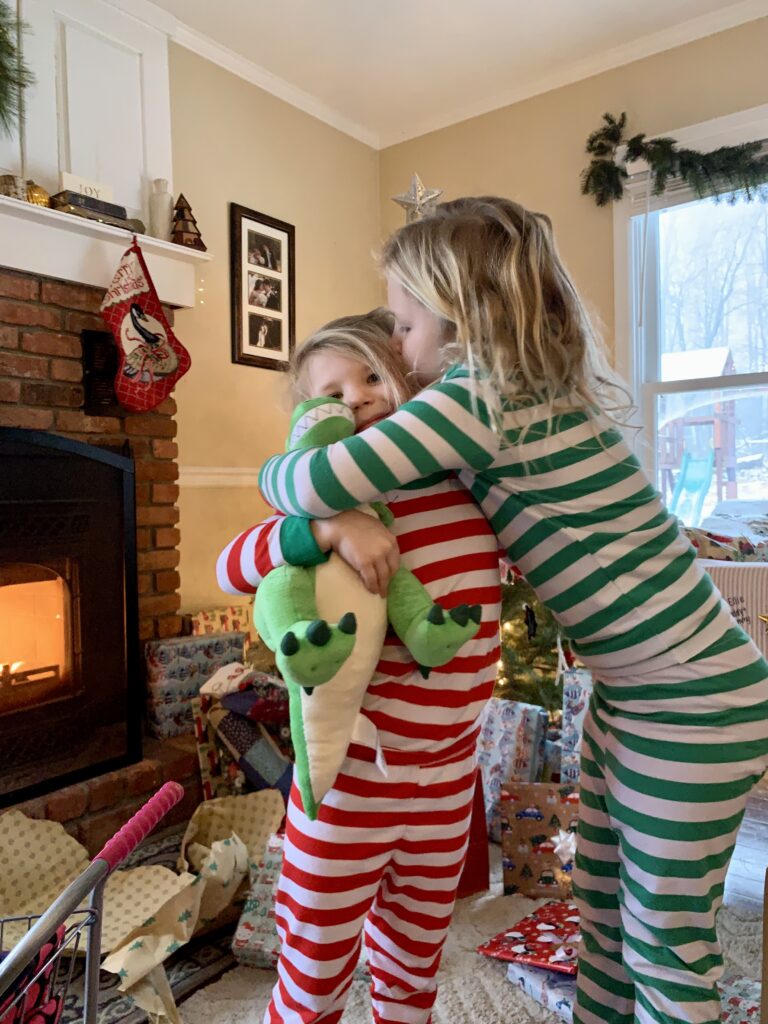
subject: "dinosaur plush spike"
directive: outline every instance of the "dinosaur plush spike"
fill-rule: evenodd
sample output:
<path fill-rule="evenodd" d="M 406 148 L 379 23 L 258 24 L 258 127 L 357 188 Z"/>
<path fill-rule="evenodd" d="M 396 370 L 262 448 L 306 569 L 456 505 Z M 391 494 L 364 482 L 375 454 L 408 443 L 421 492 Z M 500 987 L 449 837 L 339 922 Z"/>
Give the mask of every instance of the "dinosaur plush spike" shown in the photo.
<path fill-rule="evenodd" d="M 356 634 L 357 626 L 357 622 L 354 613 L 349 612 L 344 614 L 339 620 L 338 627 L 342 632 L 352 635 Z"/>
<path fill-rule="evenodd" d="M 440 605 L 434 604 L 427 614 L 427 621 L 435 625 L 442 625 L 445 620 L 444 612 Z"/>
<path fill-rule="evenodd" d="M 280 642 L 280 650 L 283 655 L 290 656 L 299 651 L 299 643 L 294 633 L 288 630 L 283 636 Z"/>
<path fill-rule="evenodd" d="M 288 687 L 292 738 L 296 756 L 295 775 L 306 815 L 314 821 L 321 801 L 333 784 L 352 740 L 376 746 L 376 732 L 371 722 L 360 714 L 361 703 L 381 652 L 388 620 L 413 657 L 423 677 L 428 679 L 431 668 L 448 663 L 464 643 L 478 632 L 480 618 L 466 604 L 448 612 L 433 601 L 426 589 L 410 571 L 401 566 L 390 581 L 387 599 L 367 591 L 356 573 L 334 553 L 325 563 L 309 568 L 281 566 L 269 573 L 259 587 L 254 619 L 262 639 L 275 653 L 276 664 Z M 287 449 L 321 447 L 354 434 L 354 415 L 346 405 L 330 397 L 303 402 L 293 413 Z M 393 521 L 388 508 L 378 505 L 361 507 L 361 511 L 380 517 L 386 526 Z"/>
<path fill-rule="evenodd" d="M 310 643 L 318 647 L 326 645 L 331 639 L 332 634 L 327 622 L 324 620 L 320 619 L 314 621 L 307 627 L 306 636 Z"/>
<path fill-rule="evenodd" d="M 449 614 L 452 619 L 461 626 L 466 625 L 469 620 L 469 608 L 465 605 L 460 605 L 451 610 Z"/>

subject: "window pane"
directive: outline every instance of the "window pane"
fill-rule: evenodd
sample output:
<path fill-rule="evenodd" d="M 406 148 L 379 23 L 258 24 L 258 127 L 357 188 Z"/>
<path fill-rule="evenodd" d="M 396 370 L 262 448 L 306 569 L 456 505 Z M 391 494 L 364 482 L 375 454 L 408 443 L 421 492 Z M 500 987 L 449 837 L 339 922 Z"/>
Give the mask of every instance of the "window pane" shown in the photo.
<path fill-rule="evenodd" d="M 714 390 L 657 395 L 657 485 L 667 506 L 686 525 L 697 526 L 724 501 L 734 499 L 768 501 L 768 386 L 728 390 Z"/>
<path fill-rule="evenodd" d="M 664 210 L 659 213 L 659 340 L 660 380 L 669 381 L 768 370 L 768 203 L 739 199 L 735 204 L 707 199 Z"/>

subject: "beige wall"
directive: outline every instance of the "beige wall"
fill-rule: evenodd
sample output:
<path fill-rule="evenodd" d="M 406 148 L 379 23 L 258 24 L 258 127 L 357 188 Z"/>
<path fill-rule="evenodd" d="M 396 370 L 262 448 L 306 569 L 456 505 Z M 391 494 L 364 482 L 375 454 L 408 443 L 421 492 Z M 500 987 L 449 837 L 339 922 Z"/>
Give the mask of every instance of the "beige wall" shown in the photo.
<path fill-rule="evenodd" d="M 590 307 L 602 321 L 607 339 L 611 339 L 613 324 L 613 249 L 611 209 L 597 209 L 592 199 L 580 195 L 580 172 L 587 162 L 584 146 L 588 134 L 600 125 L 603 112 L 628 113 L 630 130 L 658 134 L 768 102 L 768 17 L 552 91 L 382 151 L 380 167 L 383 227 L 389 231 L 401 223 L 400 211 L 388 198 L 405 190 L 415 169 L 427 186 L 445 189 L 445 198 L 487 193 L 509 196 L 552 217 L 562 253 Z"/>
<path fill-rule="evenodd" d="M 231 363 L 230 344 L 228 205 L 232 201 L 296 225 L 296 326 L 298 339 L 332 316 L 373 307 L 379 300 L 379 284 L 370 254 L 379 239 L 378 153 L 185 49 L 171 45 L 170 63 L 174 190 L 186 195 L 213 260 L 203 272 L 202 305 L 177 313 L 175 330 L 192 357 L 192 368 L 177 387 L 179 462 L 184 467 L 257 467 L 284 444 L 288 418 L 282 400 L 286 378 L 281 373 Z M 182 609 L 192 610 L 224 601 L 213 574 L 216 554 L 234 533 L 260 519 L 266 510 L 254 488 L 182 487 L 180 501 Z"/>

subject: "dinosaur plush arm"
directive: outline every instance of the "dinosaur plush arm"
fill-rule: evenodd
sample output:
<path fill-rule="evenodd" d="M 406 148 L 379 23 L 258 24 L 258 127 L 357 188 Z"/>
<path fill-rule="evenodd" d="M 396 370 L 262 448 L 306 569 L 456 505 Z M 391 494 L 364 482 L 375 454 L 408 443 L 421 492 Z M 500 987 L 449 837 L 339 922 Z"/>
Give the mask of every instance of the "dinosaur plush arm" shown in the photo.
<path fill-rule="evenodd" d="M 394 515 L 383 502 L 375 501 L 370 503 L 370 506 L 378 516 L 381 522 L 385 527 L 390 528 L 394 522 Z"/>

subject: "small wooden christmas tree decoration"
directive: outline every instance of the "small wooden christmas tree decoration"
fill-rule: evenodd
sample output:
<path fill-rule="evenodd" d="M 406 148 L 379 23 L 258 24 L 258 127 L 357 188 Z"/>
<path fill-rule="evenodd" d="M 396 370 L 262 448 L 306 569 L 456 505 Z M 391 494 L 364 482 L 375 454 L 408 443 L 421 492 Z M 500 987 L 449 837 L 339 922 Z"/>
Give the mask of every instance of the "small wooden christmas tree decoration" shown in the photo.
<path fill-rule="evenodd" d="M 184 195 L 180 194 L 174 208 L 173 215 L 171 237 L 173 243 L 193 248 L 202 251 L 207 251 L 207 248 L 203 242 L 190 206 Z"/>

